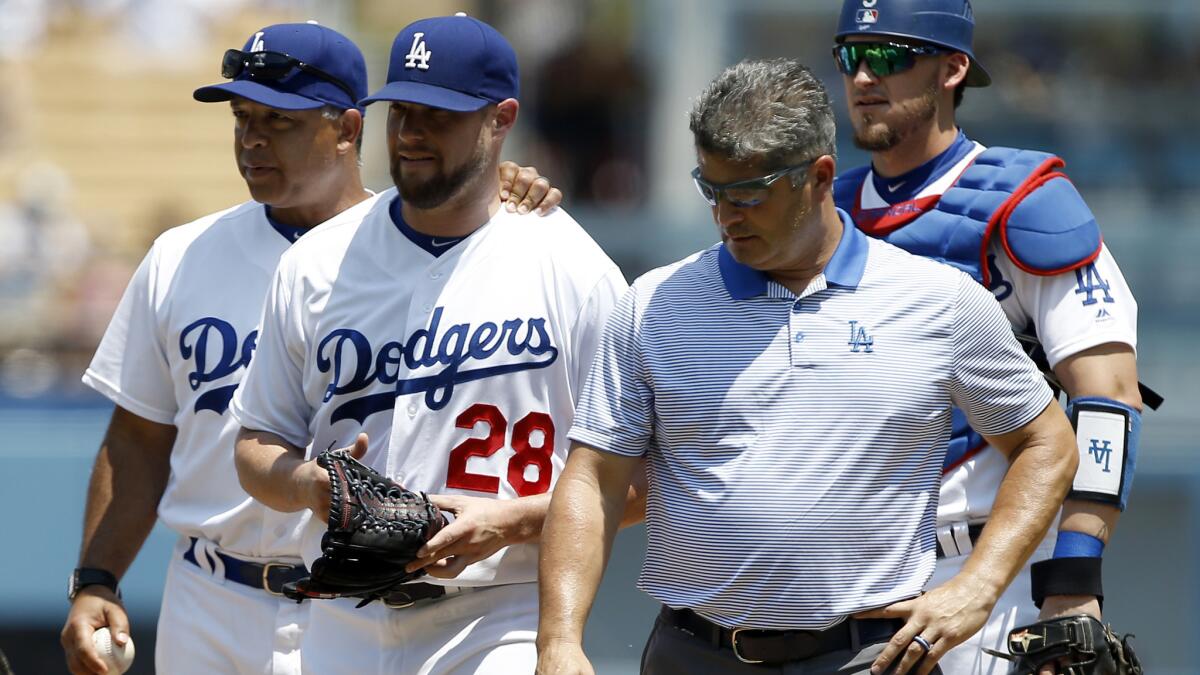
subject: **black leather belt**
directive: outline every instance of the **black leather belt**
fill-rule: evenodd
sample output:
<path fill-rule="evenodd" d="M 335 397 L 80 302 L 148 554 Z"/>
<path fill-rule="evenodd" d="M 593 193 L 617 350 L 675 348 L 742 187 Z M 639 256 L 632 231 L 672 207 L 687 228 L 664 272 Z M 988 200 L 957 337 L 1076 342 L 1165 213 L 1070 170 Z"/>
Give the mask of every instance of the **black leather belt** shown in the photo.
<path fill-rule="evenodd" d="M 282 563 L 278 562 L 257 563 L 240 560 L 217 551 L 212 551 L 223 563 L 225 579 L 254 588 L 263 590 L 272 595 L 283 596 L 283 584 L 296 581 L 309 575 L 303 564 Z M 202 568 L 196 557 L 197 538 L 191 537 L 189 546 L 182 559 Z"/>
<path fill-rule="evenodd" d="M 866 645 L 887 641 L 903 626 L 903 621 L 892 619 L 848 619 L 826 630 L 788 630 L 728 629 L 714 623 L 687 609 L 674 609 L 664 606 L 660 613 L 660 620 L 669 625 L 683 630 L 718 647 L 731 649 L 738 659 L 747 663 L 777 664 L 803 660 L 838 650 L 857 650 Z"/>
<path fill-rule="evenodd" d="M 977 541 L 983 530 L 985 523 L 971 524 L 967 526 L 966 532 L 972 548 Z M 937 558 L 956 557 L 965 553 L 969 553 L 969 550 L 965 552 L 959 548 L 947 555 L 940 538 L 935 537 L 937 549 Z"/>

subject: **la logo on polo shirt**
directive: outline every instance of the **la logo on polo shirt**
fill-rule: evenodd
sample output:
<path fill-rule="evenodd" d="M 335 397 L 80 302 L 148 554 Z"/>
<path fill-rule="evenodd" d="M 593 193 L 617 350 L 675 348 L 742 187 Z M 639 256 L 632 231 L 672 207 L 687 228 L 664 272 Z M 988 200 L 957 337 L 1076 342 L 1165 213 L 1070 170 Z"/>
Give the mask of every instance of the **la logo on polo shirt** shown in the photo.
<path fill-rule="evenodd" d="M 865 353 L 873 353 L 873 339 L 868 332 L 866 326 L 861 326 L 857 320 L 851 320 L 848 322 L 850 327 L 849 344 L 853 353 L 860 353 L 860 349 Z"/>

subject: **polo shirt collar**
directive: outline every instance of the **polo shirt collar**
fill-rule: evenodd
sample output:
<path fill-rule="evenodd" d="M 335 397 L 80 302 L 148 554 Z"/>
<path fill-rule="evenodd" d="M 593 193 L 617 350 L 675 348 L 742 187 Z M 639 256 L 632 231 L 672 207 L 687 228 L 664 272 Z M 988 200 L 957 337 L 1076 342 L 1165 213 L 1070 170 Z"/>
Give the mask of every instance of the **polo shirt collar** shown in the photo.
<path fill-rule="evenodd" d="M 837 248 L 822 272 L 828 285 L 855 288 L 860 283 L 865 269 L 869 246 L 867 236 L 858 229 L 845 211 L 836 209 L 843 223 L 843 232 Z M 718 265 L 724 285 L 733 299 L 742 300 L 766 294 L 768 289 L 769 275 L 737 262 L 722 242 L 718 255 Z"/>
<path fill-rule="evenodd" d="M 828 284 L 856 289 L 863 276 L 868 256 L 869 243 L 866 236 L 854 223 L 847 212 L 836 209 L 843 222 L 843 232 L 838 246 L 823 272 Z"/>
<path fill-rule="evenodd" d="M 764 273 L 737 262 L 723 242 L 719 247 L 718 260 L 718 265 L 724 285 L 732 298 L 736 300 L 743 300 L 766 294 L 769 277 Z"/>

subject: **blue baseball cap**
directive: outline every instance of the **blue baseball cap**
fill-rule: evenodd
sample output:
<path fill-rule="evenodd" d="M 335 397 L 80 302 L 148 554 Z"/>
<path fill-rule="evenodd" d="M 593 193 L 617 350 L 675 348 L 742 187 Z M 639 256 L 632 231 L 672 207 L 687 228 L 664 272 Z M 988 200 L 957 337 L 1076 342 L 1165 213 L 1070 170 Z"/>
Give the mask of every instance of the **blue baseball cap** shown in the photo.
<path fill-rule="evenodd" d="M 226 62 L 232 61 L 237 72 L 229 82 L 202 87 L 193 92 L 194 99 L 203 102 L 221 102 L 237 96 L 274 108 L 285 110 L 307 110 L 329 105 L 342 109 L 361 108 L 357 101 L 367 94 L 367 70 L 362 52 L 349 38 L 334 30 L 313 22 L 270 25 L 256 32 L 247 41 L 241 52 L 250 55 L 261 52 L 284 54 L 302 64 L 291 67 L 284 66 L 281 78 L 255 70 L 253 59 L 246 68 L 234 50 L 232 57 L 227 51 Z"/>
<path fill-rule="evenodd" d="M 964 82 L 966 86 L 984 87 L 991 83 L 990 76 L 978 61 L 973 52 L 973 38 L 974 24 L 973 11 L 969 0 L 848 0 L 844 1 L 839 19 L 835 39 L 840 43 L 849 35 L 873 35 L 912 39 L 964 53 L 969 57 L 970 65 Z"/>
<path fill-rule="evenodd" d="M 429 18 L 417 21 L 403 28 L 393 42 L 386 85 L 359 104 L 365 105 L 378 101 L 400 101 L 460 112 L 469 112 L 519 95 L 519 75 L 515 51 L 507 40 L 487 23 L 461 13 L 454 16 Z"/>

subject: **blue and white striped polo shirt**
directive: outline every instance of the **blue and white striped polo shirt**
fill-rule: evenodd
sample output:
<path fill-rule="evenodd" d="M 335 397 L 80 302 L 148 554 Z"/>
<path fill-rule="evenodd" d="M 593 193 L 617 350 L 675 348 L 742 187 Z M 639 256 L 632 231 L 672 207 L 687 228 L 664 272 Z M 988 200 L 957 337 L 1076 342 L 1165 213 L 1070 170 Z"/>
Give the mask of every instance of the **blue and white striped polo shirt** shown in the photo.
<path fill-rule="evenodd" d="M 641 277 L 620 302 L 608 321 L 569 437 L 591 447 L 628 456 L 648 455 L 647 554 L 638 587 L 672 608 L 688 607 L 724 627 L 824 629 L 851 613 L 916 596 L 931 576 L 935 562 L 934 527 L 941 465 L 949 437 L 952 405 L 964 409 L 973 427 L 986 434 L 1009 433 L 1036 417 L 1053 399 L 1041 375 L 1020 348 L 1001 309 L 988 291 L 959 271 L 865 236 L 842 214 L 844 232 L 833 258 L 799 297 L 761 273 L 738 264 L 721 244 Z"/>

